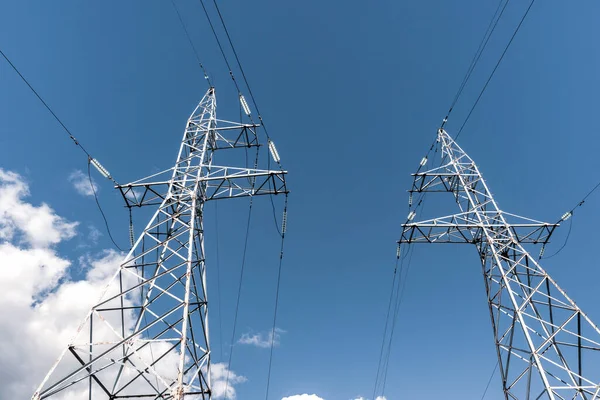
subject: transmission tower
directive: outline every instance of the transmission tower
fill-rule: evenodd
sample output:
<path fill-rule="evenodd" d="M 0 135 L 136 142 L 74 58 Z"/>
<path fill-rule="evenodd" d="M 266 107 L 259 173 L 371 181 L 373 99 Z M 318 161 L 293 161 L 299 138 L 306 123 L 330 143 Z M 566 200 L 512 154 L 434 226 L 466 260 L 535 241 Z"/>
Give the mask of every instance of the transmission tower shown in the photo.
<path fill-rule="evenodd" d="M 216 105 L 215 90 L 211 86 L 188 120 L 175 166 L 165 171 L 126 185 L 117 186 L 129 207 L 158 206 L 157 210 L 108 284 L 77 330 L 76 335 L 64 350 L 33 396 L 35 400 L 50 398 L 67 399 L 211 399 L 209 328 L 207 289 L 203 225 L 204 205 L 209 200 L 287 193 L 285 171 L 230 167 L 212 164 L 216 152 L 254 149 L 258 152 L 259 140 L 257 134 L 258 125 L 237 123 L 216 119 Z M 268 146 L 275 161 L 279 165 L 279 157 L 273 143 L 269 139 Z M 249 116 L 250 112 L 244 99 L 240 96 L 241 105 Z"/>
<path fill-rule="evenodd" d="M 414 176 L 409 203 L 411 209 L 399 243 L 466 243 L 475 245 L 481 262 L 505 399 L 578 399 L 585 400 L 600 399 L 600 330 L 554 281 L 523 246 L 528 243 L 546 244 L 556 225 L 539 222 L 504 212 L 499 209 L 475 163 L 444 130 L 440 129 L 436 138 L 441 150 L 442 160 L 439 167 L 420 172 L 427 162 L 427 157 L 422 160 L 420 169 Z M 461 212 L 456 214 L 419 222 L 412 222 L 418 210 L 418 205 L 411 206 L 413 194 L 423 197 L 426 192 L 447 192 L 452 194 Z"/>

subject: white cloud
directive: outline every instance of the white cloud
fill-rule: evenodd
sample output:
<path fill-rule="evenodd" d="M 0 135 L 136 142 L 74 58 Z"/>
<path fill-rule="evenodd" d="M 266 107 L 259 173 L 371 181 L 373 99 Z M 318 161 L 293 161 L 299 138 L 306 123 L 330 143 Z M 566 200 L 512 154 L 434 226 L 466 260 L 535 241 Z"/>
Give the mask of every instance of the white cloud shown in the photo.
<path fill-rule="evenodd" d="M 300 395 L 295 395 L 287 397 L 282 398 L 282 400 L 325 400 L 315 394 L 302 394 Z"/>
<path fill-rule="evenodd" d="M 374 399 L 376 400 L 387 400 L 385 396 L 379 396 Z M 362 397 L 358 397 L 355 399 L 353 400 L 367 400 L 367 398 L 360 396 Z"/>
<path fill-rule="evenodd" d="M 92 177 L 91 184 L 89 177 L 80 170 L 76 170 L 70 174 L 68 179 L 73 185 L 73 186 L 78 193 L 84 196 L 93 196 L 94 191 L 98 192 L 99 188 L 95 181 L 94 181 Z"/>
<path fill-rule="evenodd" d="M 211 367 L 212 390 L 213 398 L 227 398 L 233 400 L 236 398 L 236 392 L 233 385 L 246 382 L 248 380 L 243 376 L 239 376 L 230 370 L 228 371 L 225 363 L 214 363 Z"/>
<path fill-rule="evenodd" d="M 59 355 L 73 339 L 75 333 L 83 318 L 105 289 L 122 260 L 122 254 L 109 250 L 90 256 L 81 257 L 79 261 L 86 272 L 85 280 L 75 281 L 69 276 L 70 260 L 57 254 L 54 245 L 73 237 L 77 223 L 68 222 L 59 216 L 47 205 L 35 206 L 22 200 L 29 194 L 28 186 L 19 175 L 0 169 L 0 308 L 2 312 L 0 325 L 0 399 L 29 398 Z M 244 382 L 246 378 L 230 371 L 229 388 L 225 389 L 226 369 L 223 364 L 213 364 L 214 397 L 218 398 L 227 393 L 232 400 L 236 395 L 234 385 Z M 173 353 L 175 359 L 166 357 L 155 367 L 157 374 L 167 377 L 177 372 L 177 354 Z M 142 350 L 139 358 L 147 360 L 164 353 L 161 343 L 153 343 Z M 85 386 L 80 392 L 75 385 L 75 391 L 56 399 L 69 400 L 87 397 Z M 95 324 L 95 339 L 101 341 L 114 333 Z M 131 314 L 125 314 L 126 326 L 131 325 L 133 319 Z M 63 365 L 59 364 L 56 374 L 64 373 Z M 125 369 L 123 374 L 131 376 L 131 369 Z M 112 316 L 105 319 L 115 326 Z M 109 289 L 106 295 L 111 296 L 115 293 Z M 134 302 L 127 298 L 128 306 Z M 124 284 L 132 286 L 125 278 Z"/>
<path fill-rule="evenodd" d="M 244 333 L 238 341 L 238 343 L 242 344 L 251 345 L 262 348 L 267 348 L 271 347 L 272 342 L 274 346 L 278 346 L 280 343 L 281 334 L 286 332 L 283 330 L 275 327 L 275 331 L 263 332 L 254 334 L 248 333 Z"/>
<path fill-rule="evenodd" d="M 98 241 L 101 236 L 103 236 L 102 232 L 97 228 L 93 225 L 89 225 L 88 228 L 89 232 L 88 233 L 88 238 L 92 244 L 97 244 Z"/>
<path fill-rule="evenodd" d="M 75 236 L 77 223 L 68 221 L 55 214 L 54 210 L 44 203 L 37 207 L 22 200 L 29 195 L 29 188 L 21 176 L 15 173 L 0 169 L 0 240 L 15 241 L 23 243 L 36 248 L 46 247 Z"/>

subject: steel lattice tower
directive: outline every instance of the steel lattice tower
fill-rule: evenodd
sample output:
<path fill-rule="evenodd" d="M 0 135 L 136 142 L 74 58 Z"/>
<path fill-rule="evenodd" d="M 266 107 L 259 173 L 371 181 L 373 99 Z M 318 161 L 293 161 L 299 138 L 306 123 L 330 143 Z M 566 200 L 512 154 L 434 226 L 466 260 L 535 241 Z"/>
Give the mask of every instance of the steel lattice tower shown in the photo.
<path fill-rule="evenodd" d="M 468 243 L 476 246 L 482 266 L 505 399 L 600 399 L 600 330 L 554 281 L 524 247 L 526 243 L 546 243 L 556 225 L 543 223 L 503 212 L 498 207 L 475 163 L 444 130 L 440 128 L 437 139 L 442 151 L 442 161 L 439 167 L 415 174 L 410 195 L 427 192 L 448 192 L 452 194 L 461 212 L 457 214 L 415 223 L 416 207 L 411 209 L 399 243 Z M 423 158 L 420 170 L 426 163 L 428 158 Z"/>
<path fill-rule="evenodd" d="M 64 350 L 33 396 L 36 400 L 49 398 L 76 399 L 211 399 L 211 393 L 207 290 L 203 222 L 204 204 L 209 200 L 286 193 L 285 171 L 239 168 L 213 165 L 213 157 L 216 151 L 255 148 L 259 146 L 256 124 L 240 124 L 216 119 L 215 90 L 211 86 L 188 120 L 175 167 L 127 185 L 118 186 L 129 207 L 154 205 L 158 208 L 140 236 L 78 329 L 76 335 Z M 279 157 L 270 140 L 269 147 L 277 163 Z M 242 105 L 249 110 L 242 97 Z"/>

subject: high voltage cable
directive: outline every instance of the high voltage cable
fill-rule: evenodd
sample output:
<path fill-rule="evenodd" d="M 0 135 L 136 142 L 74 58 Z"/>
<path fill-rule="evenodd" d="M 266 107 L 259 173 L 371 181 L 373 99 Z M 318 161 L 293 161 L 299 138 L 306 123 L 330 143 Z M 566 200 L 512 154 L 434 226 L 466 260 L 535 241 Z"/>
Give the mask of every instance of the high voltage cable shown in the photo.
<path fill-rule="evenodd" d="M 483 94 L 487 88 L 496 71 L 501 63 L 505 55 L 513 41 L 520 29 L 529 12 L 534 4 L 535 0 L 532 0 L 529 5 L 519 23 L 512 35 L 511 38 L 504 49 L 499 59 L 491 73 L 472 107 L 454 139 L 455 140 L 458 138 L 473 112 L 480 100 Z"/>
<path fill-rule="evenodd" d="M 91 157 L 88 160 L 88 167 L 87 165 L 89 183 L 93 193 L 97 207 L 100 212 L 105 224 L 106 229 L 109 237 L 114 246 L 120 251 L 124 251 L 115 241 L 112 235 L 107 219 L 103 210 L 99 202 L 95 187 L 91 177 Z"/>
<path fill-rule="evenodd" d="M 281 278 L 287 214 L 287 204 L 288 198 L 286 194 L 281 230 L 279 228 L 276 215 L 275 208 L 272 197 L 270 198 L 273 211 L 273 215 L 276 228 L 281 237 L 281 243 L 277 279 L 273 325 L 271 331 L 271 344 L 267 379 L 265 395 L 265 399 L 268 399 L 272 369 L 272 365 L 275 335 L 278 307 L 279 303 Z M 269 144 L 269 147 L 273 146 L 271 139 L 257 103 L 232 40 L 222 14 L 215 0 L 212 1 L 216 10 L 239 69 L 253 105 L 256 110 L 258 119 L 263 128 Z M 214 36 L 224 61 L 229 71 L 230 76 L 240 97 L 240 102 L 246 113 L 252 122 L 253 119 L 243 97 L 241 89 L 236 79 L 224 49 L 203 0 L 199 0 L 212 32 Z M 243 275 L 243 265 L 242 268 L 234 321 L 234 325 L 232 337 L 232 347 L 234 341 Z M 227 394 L 233 349 L 233 346 L 229 356 L 225 393 L 227 399 Z M 274 160 L 278 165 L 280 170 L 283 168 L 278 157 L 273 156 Z M 270 158 L 268 157 L 269 168 L 270 170 Z M 245 244 L 244 255 L 245 259 L 246 246 Z"/>
<path fill-rule="evenodd" d="M 188 30 L 178 9 L 176 5 L 175 0 L 170 0 L 175 10 L 179 20 L 187 38 L 190 45 L 195 55 L 200 67 L 204 73 L 204 77 L 207 81 L 210 87 L 212 87 L 211 81 L 209 76 L 203 64 L 200 59 L 199 54 L 191 38 Z"/>
<path fill-rule="evenodd" d="M 412 260 L 412 257 L 414 253 L 414 248 L 411 248 L 410 254 L 408 257 L 408 261 L 406 269 L 406 273 L 404 275 L 404 279 L 402 279 L 402 273 L 403 268 L 401 266 L 400 277 L 398 284 L 398 288 L 396 300 L 389 341 L 386 357 L 385 366 L 382 373 L 383 377 L 383 382 L 381 394 L 384 396 L 388 373 L 389 367 L 389 362 L 395 329 L 398 317 L 405 291 L 406 283 L 410 269 Z"/>
<path fill-rule="evenodd" d="M 233 73 L 232 69 L 230 65 L 227 57 L 220 40 L 213 24 L 211 18 L 205 5 L 203 0 L 199 0 L 212 32 L 228 70 L 231 78 L 239 94 L 241 94 L 241 91 Z"/>
<path fill-rule="evenodd" d="M 71 132 L 58 116 L 29 82 L 12 62 L 4 52 L 0 48 L 0 53 L 7 62 L 34 94 L 38 99 L 50 113 L 68 135 L 75 145 L 79 147 L 86 155 L 89 160 L 94 159 L 91 155 L 83 146 L 79 141 Z M 111 176 L 106 177 L 117 185 L 117 182 Z"/>
<path fill-rule="evenodd" d="M 252 214 L 253 197 L 250 197 L 250 201 L 246 229 L 240 274 L 236 304 L 234 316 L 234 322 L 232 331 L 231 342 L 231 348 L 229 354 L 226 378 L 225 395 L 225 399 L 228 399 L 229 397 L 227 393 L 229 381 L 230 371 L 233 353 L 236 329 L 237 327 L 238 314 L 239 310 L 243 280 L 246 261 L 246 256 L 247 252 L 251 218 Z"/>
<path fill-rule="evenodd" d="M 116 243 L 111 233 L 107 219 L 103 210 L 99 202 L 97 194 L 93 183 L 91 177 L 90 165 L 93 163 L 96 168 L 100 171 L 103 176 L 110 180 L 116 185 L 119 185 L 116 181 L 91 155 L 83 146 L 41 96 L 12 62 L 4 52 L 0 48 L 0 53 L 7 62 L 38 99 L 50 113 L 68 135 L 75 145 L 80 148 L 80 150 L 84 152 L 88 160 L 88 178 L 95 200 L 98 209 L 104 221 L 107 232 L 110 239 L 113 244 L 119 251 L 123 251 L 121 247 Z"/>
<path fill-rule="evenodd" d="M 280 293 L 281 274 L 282 270 L 284 250 L 285 237 L 287 221 L 287 212 L 288 196 L 286 193 L 283 213 L 281 231 L 277 230 L 280 232 L 281 238 L 279 261 L 277 278 L 276 289 L 275 302 L 271 335 L 271 341 L 269 359 L 266 389 L 265 400 L 268 400 L 271 376 L 273 355 L 275 340 L 276 324 L 278 312 L 278 308 Z"/>
<path fill-rule="evenodd" d="M 372 399 L 376 399 L 375 398 L 381 367 L 381 363 L 383 356 L 385 345 L 389 321 L 389 318 L 394 295 L 395 284 L 397 277 L 398 266 L 400 261 L 400 257 L 401 256 L 397 255 L 396 260 L 394 271 L 393 279 L 390 292 L 390 295 L 386 317 L 386 320 L 384 328 L 384 334 L 382 340 L 377 370 L 375 383 L 372 396 Z"/>
<path fill-rule="evenodd" d="M 223 359 L 222 321 L 221 280 L 220 273 L 219 238 L 218 208 L 218 200 L 215 203 L 215 226 L 216 248 L 217 286 L 218 306 L 218 315 L 219 333 L 220 355 L 221 359 Z"/>
<path fill-rule="evenodd" d="M 481 400 L 484 400 L 493 378 L 499 365 L 499 360 L 497 360 L 494 368 L 490 377 L 488 381 L 485 389 L 481 397 Z"/>
<path fill-rule="evenodd" d="M 265 131 L 267 138 L 270 139 L 268 132 L 261 115 L 259 108 L 249 84 L 244 71 L 238 55 L 226 25 L 223 17 L 216 1 L 217 0 L 213 0 L 213 3 L 216 9 L 225 32 L 229 43 L 241 73 L 245 84 L 254 106 L 257 112 L 258 118 Z"/>
<path fill-rule="evenodd" d="M 440 127 L 443 128 L 447 121 L 471 76 L 489 41 L 495 30 L 497 25 L 501 18 L 510 0 L 507 0 L 501 10 L 501 7 L 504 0 L 500 0 L 500 1 L 491 19 L 484 35 L 482 38 L 477 50 L 475 53 L 467 71 L 450 107 Z M 499 10 L 500 14 L 498 15 Z"/>

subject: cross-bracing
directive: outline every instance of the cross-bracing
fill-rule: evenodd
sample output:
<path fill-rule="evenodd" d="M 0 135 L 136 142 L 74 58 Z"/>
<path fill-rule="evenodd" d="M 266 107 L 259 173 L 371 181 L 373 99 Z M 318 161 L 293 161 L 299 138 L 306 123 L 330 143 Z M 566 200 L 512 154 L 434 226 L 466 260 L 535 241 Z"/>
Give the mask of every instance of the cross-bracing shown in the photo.
<path fill-rule="evenodd" d="M 209 342 L 207 289 L 203 223 L 204 203 L 210 200 L 287 193 L 285 171 L 227 167 L 213 164 L 213 155 L 219 150 L 258 148 L 257 125 L 217 120 L 215 90 L 211 86 L 188 120 L 175 167 L 130 184 L 118 186 L 128 206 L 158 205 L 156 212 L 101 294 L 100 299 L 91 309 L 75 334 L 33 396 L 35 400 L 50 398 L 63 399 L 210 399 L 212 392 L 210 375 L 211 355 Z M 277 161 L 279 157 L 271 141 L 268 145 Z"/>
<path fill-rule="evenodd" d="M 526 243 L 546 244 L 556 225 L 523 218 L 501 211 L 497 205 L 475 163 L 444 130 L 439 129 L 437 140 L 442 152 L 442 160 L 439 167 L 415 174 L 410 193 L 441 192 L 452 193 L 461 213 L 421 222 L 412 222 L 417 212 L 416 208 L 410 212 L 399 243 L 468 243 L 476 246 L 483 270 L 504 395 L 506 399 L 574 399 L 587 400 L 600 399 L 600 330 L 565 293 L 522 245 Z M 422 166 L 428 161 L 425 157 Z"/>

